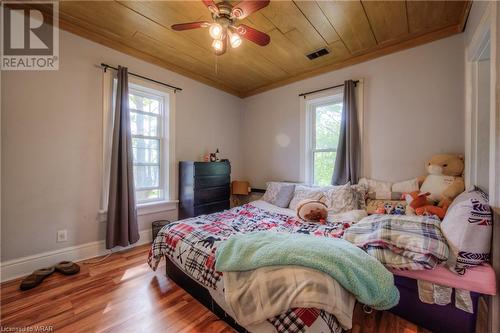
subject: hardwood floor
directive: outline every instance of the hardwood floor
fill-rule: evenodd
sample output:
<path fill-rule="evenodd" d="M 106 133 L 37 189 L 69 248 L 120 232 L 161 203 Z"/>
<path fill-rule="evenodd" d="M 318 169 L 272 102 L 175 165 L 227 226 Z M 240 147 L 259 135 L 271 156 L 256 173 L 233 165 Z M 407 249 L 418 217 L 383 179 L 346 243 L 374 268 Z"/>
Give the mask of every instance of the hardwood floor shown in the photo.
<path fill-rule="evenodd" d="M 112 255 L 104 261 L 93 264 L 81 264 L 81 272 L 73 276 L 66 276 L 56 273 L 49 277 L 38 287 L 21 293 L 18 288 L 20 279 L 1 284 L 1 332 L 16 330 L 26 332 L 137 332 L 208 332 L 212 333 L 233 332 L 231 328 L 165 276 L 165 267 L 161 264 L 156 272 L 151 271 L 146 262 L 149 246 L 146 245 Z M 388 333 L 399 332 L 403 333 L 428 332 L 388 312 L 375 312 L 366 315 L 358 305 L 355 310 L 355 318 L 351 333 Z"/>

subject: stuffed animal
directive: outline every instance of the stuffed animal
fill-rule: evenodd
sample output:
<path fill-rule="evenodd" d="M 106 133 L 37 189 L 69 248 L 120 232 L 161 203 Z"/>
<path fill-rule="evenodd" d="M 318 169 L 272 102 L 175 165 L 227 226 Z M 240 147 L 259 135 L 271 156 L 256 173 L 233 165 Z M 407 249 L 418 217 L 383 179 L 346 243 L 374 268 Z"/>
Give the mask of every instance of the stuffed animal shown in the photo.
<path fill-rule="evenodd" d="M 446 214 L 447 210 L 451 203 L 450 199 L 444 198 L 445 199 L 441 200 L 438 206 L 430 205 L 426 205 L 415 209 L 415 214 L 418 215 L 434 215 L 438 217 L 442 220 Z"/>
<path fill-rule="evenodd" d="M 384 204 L 385 214 L 392 214 L 394 210 L 395 206 L 391 203 L 389 202 L 387 202 Z"/>
<path fill-rule="evenodd" d="M 406 211 L 405 205 L 401 203 L 398 203 L 394 208 L 394 209 L 392 213 L 394 215 L 405 215 Z"/>
<path fill-rule="evenodd" d="M 415 211 L 417 208 L 429 205 L 432 205 L 432 201 L 431 203 L 427 198 L 430 194 L 430 192 L 428 192 L 422 193 L 418 191 L 414 191 L 409 193 L 404 193 L 402 199 L 406 200 L 407 204 L 406 209 L 406 215 L 415 215 Z"/>
<path fill-rule="evenodd" d="M 462 174 L 464 169 L 464 160 L 462 155 L 448 154 L 439 154 L 433 156 L 427 163 L 427 170 L 429 174 L 421 179 L 423 182 L 420 189 L 421 192 L 430 192 L 428 199 L 435 202 L 439 202 L 445 199 L 449 200 L 450 202 L 459 194 L 465 190 Z"/>
<path fill-rule="evenodd" d="M 300 202 L 297 207 L 297 217 L 302 220 L 308 222 L 318 222 L 322 224 L 326 222 L 328 215 L 327 205 L 322 202 L 323 201 L 307 199 Z"/>

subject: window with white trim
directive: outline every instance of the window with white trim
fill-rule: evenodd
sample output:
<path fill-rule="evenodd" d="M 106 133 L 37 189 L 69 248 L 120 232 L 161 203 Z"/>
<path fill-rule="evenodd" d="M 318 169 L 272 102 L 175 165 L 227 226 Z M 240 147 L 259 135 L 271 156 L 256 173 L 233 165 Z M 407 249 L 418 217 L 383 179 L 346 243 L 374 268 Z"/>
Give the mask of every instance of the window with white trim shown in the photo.
<path fill-rule="evenodd" d="M 136 200 L 138 204 L 165 200 L 168 189 L 168 181 L 167 176 L 168 172 L 167 153 L 165 149 L 165 140 L 168 136 L 168 116 L 167 118 L 169 103 L 167 94 L 134 84 L 129 84 L 129 102 L 133 157 L 133 167 L 136 196 Z"/>
<path fill-rule="evenodd" d="M 131 127 L 133 162 L 134 184 L 136 192 L 136 202 L 139 208 L 138 214 L 156 212 L 172 209 L 175 204 L 175 187 L 176 183 L 175 174 L 175 95 L 172 90 L 151 82 L 129 76 L 129 107 Z M 115 103 L 117 83 L 116 79 L 111 71 L 103 72 L 103 138 L 102 161 L 102 184 L 100 206 L 100 214 L 105 214 L 108 203 L 109 180 Z"/>
<path fill-rule="evenodd" d="M 331 184 L 337 149 L 339 139 L 342 111 L 343 91 L 337 91 L 334 95 L 308 100 L 306 103 L 306 152 L 306 168 L 306 182 L 314 184 L 324 186 Z"/>

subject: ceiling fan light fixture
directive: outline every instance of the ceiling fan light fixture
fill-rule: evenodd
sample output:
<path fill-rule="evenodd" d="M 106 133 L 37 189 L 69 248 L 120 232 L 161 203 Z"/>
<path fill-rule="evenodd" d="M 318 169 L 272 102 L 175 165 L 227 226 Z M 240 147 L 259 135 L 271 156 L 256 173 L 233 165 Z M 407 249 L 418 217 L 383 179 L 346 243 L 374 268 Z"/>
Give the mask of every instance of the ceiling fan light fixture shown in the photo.
<path fill-rule="evenodd" d="M 221 25 L 217 23 L 213 23 L 212 25 L 211 23 L 209 30 L 210 36 L 214 39 L 221 39 L 223 33 L 223 29 Z"/>
<path fill-rule="evenodd" d="M 214 39 L 212 43 L 212 47 L 218 52 L 222 51 L 224 47 L 223 42 L 223 41 L 218 39 Z"/>
<path fill-rule="evenodd" d="M 230 36 L 230 43 L 232 47 L 232 48 L 236 48 L 240 46 L 242 42 L 242 41 L 240 37 L 237 33 L 231 33 Z"/>

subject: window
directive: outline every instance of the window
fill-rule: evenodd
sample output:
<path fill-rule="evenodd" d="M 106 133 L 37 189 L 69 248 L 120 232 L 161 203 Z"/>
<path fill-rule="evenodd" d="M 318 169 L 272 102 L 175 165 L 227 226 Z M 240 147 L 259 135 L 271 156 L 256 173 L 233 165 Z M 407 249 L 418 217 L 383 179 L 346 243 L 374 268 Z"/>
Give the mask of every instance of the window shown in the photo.
<path fill-rule="evenodd" d="M 150 82 L 133 77 L 129 77 L 129 107 L 131 127 L 133 162 L 134 184 L 136 192 L 136 201 L 139 207 L 138 214 L 142 215 L 166 211 L 176 208 L 175 192 L 175 94 L 171 90 Z M 103 138 L 102 161 L 102 184 L 100 206 L 100 221 L 105 218 L 108 201 L 110 166 L 115 103 L 117 82 L 111 71 L 103 72 Z"/>
<path fill-rule="evenodd" d="M 305 179 L 307 183 L 324 186 L 331 184 L 337 149 L 340 132 L 340 127 L 342 112 L 342 101 L 343 93 L 337 91 L 337 94 L 306 101 L 306 134 L 305 171 L 306 169 Z"/>
<path fill-rule="evenodd" d="M 165 200 L 167 180 L 166 178 L 168 166 L 164 154 L 165 139 L 168 135 L 168 126 L 166 114 L 168 113 L 168 95 L 139 86 L 130 84 L 129 91 L 129 104 L 132 140 L 134 180 L 135 186 L 137 203 L 141 203 Z"/>

